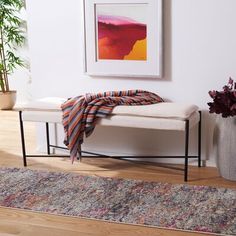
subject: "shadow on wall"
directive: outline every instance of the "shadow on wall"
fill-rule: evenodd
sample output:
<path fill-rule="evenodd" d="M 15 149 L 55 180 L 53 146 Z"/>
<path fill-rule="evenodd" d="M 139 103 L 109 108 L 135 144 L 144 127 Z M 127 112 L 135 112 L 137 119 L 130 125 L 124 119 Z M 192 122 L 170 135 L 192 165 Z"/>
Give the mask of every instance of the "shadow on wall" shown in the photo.
<path fill-rule="evenodd" d="M 184 155 L 184 132 L 154 130 L 140 129 L 129 128 L 113 127 L 105 127 L 97 126 L 94 133 L 89 138 L 85 139 L 82 149 L 110 155 L 132 155 L 137 156 L 166 155 Z M 195 143 L 197 143 L 197 129 L 193 128 L 190 137 L 190 153 L 196 153 L 197 151 Z M 150 161 L 164 162 L 170 163 L 176 163 L 176 160 L 173 162 L 173 159 L 150 159 Z M 183 163 L 183 159 L 179 159 L 179 163 Z"/>
<path fill-rule="evenodd" d="M 211 159 L 215 164 L 215 159 L 213 147 L 213 136 L 214 132 L 216 115 L 214 114 L 210 114 L 208 110 L 203 110 L 202 113 L 202 119 L 203 121 L 202 125 L 202 129 L 204 136 L 202 137 L 203 141 L 203 146 L 205 150 L 206 159 L 209 160 Z"/>
<path fill-rule="evenodd" d="M 90 137 L 85 138 L 82 147 L 83 150 L 95 152 L 110 155 L 184 155 L 184 132 L 180 131 L 169 131 L 141 129 L 118 127 L 107 127 L 98 125 Z M 215 124 L 215 114 L 209 114 L 208 110 L 202 110 L 202 159 L 211 160 L 213 165 L 215 162 L 213 148 L 213 136 Z M 51 135 L 50 139 L 53 141 L 57 135 L 56 145 L 64 146 L 63 142 L 64 136 L 64 131 L 62 125 L 57 125 L 57 129 L 54 125 L 51 125 Z M 190 154 L 195 155 L 197 151 L 198 134 L 197 125 L 190 130 Z M 38 128 L 38 131 L 41 142 L 37 149 L 40 152 L 46 152 L 45 124 L 41 124 Z M 158 159 L 158 162 L 163 162 L 176 163 L 173 159 Z M 177 163 L 182 163 L 180 158 Z"/>
<path fill-rule="evenodd" d="M 171 81 L 172 79 L 172 43 L 171 45 L 172 37 L 172 23 L 171 25 L 172 19 L 172 4 L 171 0 L 166 0 L 164 1 L 163 2 L 163 22 L 164 20 L 163 29 L 163 61 L 164 65 L 163 67 L 164 81 Z"/>

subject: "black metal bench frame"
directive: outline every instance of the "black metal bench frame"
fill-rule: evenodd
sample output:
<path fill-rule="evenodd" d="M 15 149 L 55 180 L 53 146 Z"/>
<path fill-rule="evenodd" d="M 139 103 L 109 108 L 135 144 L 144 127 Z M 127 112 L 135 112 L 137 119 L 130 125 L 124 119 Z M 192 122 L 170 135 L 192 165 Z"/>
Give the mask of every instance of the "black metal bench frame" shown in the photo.
<path fill-rule="evenodd" d="M 96 157 L 101 158 L 112 158 L 116 159 L 133 158 L 137 159 L 138 158 L 184 158 L 184 181 L 187 182 L 188 178 L 188 160 L 191 158 L 197 158 L 198 160 L 198 167 L 201 167 L 201 131 L 202 115 L 200 110 L 199 112 L 200 118 L 198 124 L 198 151 L 197 155 L 192 155 L 194 156 L 189 155 L 189 133 L 190 129 L 189 125 L 189 121 L 187 118 L 185 121 L 185 147 L 184 149 L 185 151 L 183 156 L 110 156 L 96 153 L 92 152 L 82 151 L 81 149 L 80 156 L 81 157 L 92 158 Z M 50 143 L 49 132 L 49 124 L 50 123 L 46 122 L 46 131 L 47 151 L 47 155 L 35 155 L 27 154 L 26 151 L 25 138 L 23 121 L 22 116 L 22 111 L 19 111 L 20 130 L 21 136 L 22 149 L 23 159 L 23 163 L 26 168 L 27 164 L 27 157 L 51 157 L 49 156 L 58 157 L 68 157 L 68 155 L 63 155 L 51 154 L 50 149 L 51 148 L 59 148 L 68 150 L 67 148 L 61 147 Z M 85 154 L 94 155 L 92 156 L 85 156 L 81 155 L 84 153 Z"/>

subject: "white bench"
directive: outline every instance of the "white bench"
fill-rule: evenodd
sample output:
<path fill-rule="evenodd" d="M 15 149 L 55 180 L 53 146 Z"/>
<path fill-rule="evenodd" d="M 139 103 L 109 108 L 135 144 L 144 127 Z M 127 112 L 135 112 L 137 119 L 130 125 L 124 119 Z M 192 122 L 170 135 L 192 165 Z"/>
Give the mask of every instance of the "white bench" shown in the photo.
<path fill-rule="evenodd" d="M 168 158 L 172 157 L 175 158 L 184 158 L 184 180 L 187 181 L 188 175 L 188 158 L 198 158 L 198 166 L 201 167 L 201 113 L 196 105 L 177 103 L 165 102 L 150 105 L 136 106 L 118 106 L 114 108 L 112 113 L 108 117 L 100 119 L 97 124 L 99 125 L 108 126 L 127 127 L 138 128 L 162 130 L 173 130 L 185 132 L 185 141 L 184 154 L 181 156 L 168 156 Z M 21 134 L 23 158 L 24 166 L 27 166 L 26 157 L 43 156 L 45 155 L 30 155 L 26 153 L 23 122 L 27 121 L 36 122 L 42 122 L 46 123 L 47 151 L 47 156 L 51 156 L 50 147 L 58 147 L 50 143 L 49 136 L 49 123 L 62 123 L 62 112 L 59 106 L 67 99 L 61 98 L 51 98 L 45 98 L 30 102 L 19 111 Z M 198 153 L 194 156 L 189 156 L 189 130 L 196 125 L 198 125 Z M 105 157 L 111 157 L 104 155 L 82 151 L 82 153 L 93 154 Z M 149 158 L 154 158 L 167 157 L 167 156 L 144 156 Z M 145 157 L 143 156 L 133 156 L 134 158 Z M 115 157 L 112 158 L 124 158 L 124 156 Z M 61 154 L 56 156 L 62 156 Z M 125 156 L 130 158 L 131 156 Z"/>

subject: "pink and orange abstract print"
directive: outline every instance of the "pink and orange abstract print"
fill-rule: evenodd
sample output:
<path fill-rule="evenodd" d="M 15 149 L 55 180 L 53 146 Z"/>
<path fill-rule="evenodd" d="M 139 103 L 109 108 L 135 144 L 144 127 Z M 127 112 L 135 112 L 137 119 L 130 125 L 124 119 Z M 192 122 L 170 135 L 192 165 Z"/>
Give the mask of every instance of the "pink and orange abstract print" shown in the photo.
<path fill-rule="evenodd" d="M 134 19 L 129 16 L 125 16 L 121 14 L 120 16 L 116 15 L 103 14 L 99 13 L 101 14 L 97 14 L 97 37 L 98 59 L 100 60 L 104 59 L 113 60 L 140 60 L 144 61 L 147 60 L 147 27 L 145 23 L 141 23 Z"/>

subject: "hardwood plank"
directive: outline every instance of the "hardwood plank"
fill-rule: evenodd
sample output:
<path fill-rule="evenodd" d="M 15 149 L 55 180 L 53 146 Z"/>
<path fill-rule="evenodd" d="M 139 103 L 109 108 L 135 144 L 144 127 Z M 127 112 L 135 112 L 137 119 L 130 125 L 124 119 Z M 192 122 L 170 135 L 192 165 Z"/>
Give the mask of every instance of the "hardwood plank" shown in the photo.
<path fill-rule="evenodd" d="M 88 219 L 84 219 L 73 217 L 66 217 L 47 214 L 38 213 L 34 213 L 27 211 L 12 209 L 0 208 L 0 232 L 8 233 L 12 233 L 14 235 L 15 232 L 19 232 L 26 233 L 33 228 L 38 231 L 47 233 L 47 230 L 52 233 L 56 233 L 61 231 L 61 235 L 65 235 L 62 233 L 66 231 L 66 235 L 74 235 L 74 232 L 81 233 L 78 235 L 95 235 L 99 236 L 106 235 L 130 235 L 128 236 L 143 235 L 152 236 L 159 235 L 164 235 L 162 236 L 170 235 L 170 232 L 177 236 L 188 235 L 195 235 L 195 233 L 191 232 L 175 231 L 144 226 L 129 225 L 125 224 L 120 224 L 107 222 Z M 14 227 L 10 227 L 11 223 Z"/>
<path fill-rule="evenodd" d="M 186 235 L 193 236 L 200 233 L 177 231 L 140 226 L 111 223 L 93 220 L 31 212 L 17 209 L 4 208 L 0 208 L 0 235 L 45 235 L 69 235 L 100 236 L 109 235 L 116 236 L 120 235 L 127 236 L 140 235 L 153 236 L 158 235 L 167 236 L 171 235 L 182 236 Z M 170 169 L 159 166 L 155 164 L 132 163 L 124 161 L 111 159 L 83 159 L 82 163 L 76 163 L 72 165 L 68 158 L 40 158 L 28 158 L 28 168 L 55 171 L 62 171 L 101 176 L 105 176 L 121 178 L 140 179 L 148 181 L 155 181 L 175 183 L 183 183 L 183 172 L 175 169 Z M 22 162 L 20 136 L 18 118 L 18 113 L 13 111 L 0 111 L 0 167 L 18 167 L 23 168 Z M 216 168 L 208 167 L 199 168 L 194 166 L 190 166 L 189 171 L 189 184 L 198 185 L 207 185 L 219 187 L 225 187 L 236 188 L 236 182 L 225 180 L 218 175 Z M 27 143 L 29 148 L 29 152 L 34 152 L 36 146 L 35 127 L 35 123 L 25 123 L 25 128 L 27 136 Z M 172 165 L 171 168 L 184 168 L 180 165 Z"/>

